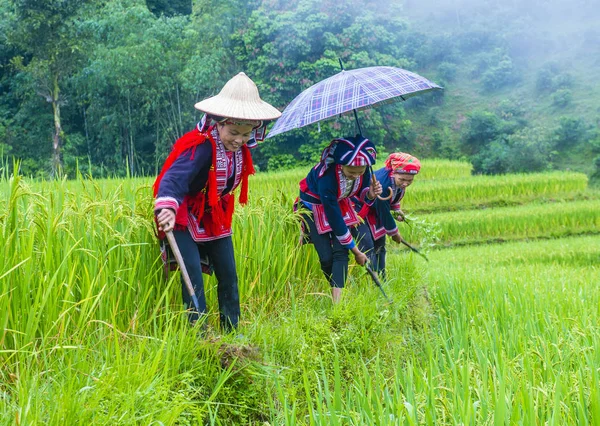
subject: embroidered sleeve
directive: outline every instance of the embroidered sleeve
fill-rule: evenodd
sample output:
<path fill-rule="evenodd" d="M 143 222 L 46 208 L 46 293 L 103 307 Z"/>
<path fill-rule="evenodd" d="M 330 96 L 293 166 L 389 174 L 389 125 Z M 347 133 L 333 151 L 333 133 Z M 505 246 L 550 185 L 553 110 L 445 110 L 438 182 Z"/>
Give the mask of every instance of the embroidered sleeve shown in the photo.
<path fill-rule="evenodd" d="M 356 245 L 348 228 L 344 221 L 341 209 L 338 200 L 338 183 L 335 174 L 335 167 L 331 169 L 326 174 L 318 180 L 318 192 L 327 219 L 335 236 L 345 248 L 352 249 Z"/>
<path fill-rule="evenodd" d="M 367 169 L 363 176 L 361 188 L 359 191 L 358 197 L 361 201 L 369 206 L 372 206 L 377 198 L 373 199 L 370 199 L 367 194 L 368 194 L 370 187 L 371 175 L 369 169 Z"/>
<path fill-rule="evenodd" d="M 191 183 L 201 170 L 209 168 L 212 160 L 212 151 L 210 143 L 203 143 L 184 152 L 174 161 L 161 180 L 155 204 L 155 212 L 163 208 L 172 208 L 175 212 L 187 194 L 188 194 Z"/>
<path fill-rule="evenodd" d="M 393 201 L 391 204 L 391 207 L 390 207 L 392 211 L 397 212 L 401 210 L 400 203 L 405 194 L 405 190 L 401 189 L 399 193 L 394 194 Z"/>

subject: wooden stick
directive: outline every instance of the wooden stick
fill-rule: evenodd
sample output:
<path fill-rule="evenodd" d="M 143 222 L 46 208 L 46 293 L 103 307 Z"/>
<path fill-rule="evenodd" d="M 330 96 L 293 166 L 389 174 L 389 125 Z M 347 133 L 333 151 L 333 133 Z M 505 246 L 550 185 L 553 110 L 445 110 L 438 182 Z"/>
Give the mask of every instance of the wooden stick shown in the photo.
<path fill-rule="evenodd" d="M 191 280 L 188 273 L 180 251 L 172 231 L 167 231 L 169 232 L 165 232 L 169 245 L 175 257 L 183 277 L 188 292 L 191 297 L 197 312 L 201 313 L 199 302 L 195 294 Z"/>

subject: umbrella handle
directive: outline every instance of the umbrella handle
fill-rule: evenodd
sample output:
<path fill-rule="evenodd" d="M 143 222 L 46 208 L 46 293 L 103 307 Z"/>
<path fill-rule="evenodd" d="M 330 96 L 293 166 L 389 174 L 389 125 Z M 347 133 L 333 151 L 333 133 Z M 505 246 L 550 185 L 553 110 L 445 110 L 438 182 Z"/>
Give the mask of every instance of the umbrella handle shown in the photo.
<path fill-rule="evenodd" d="M 379 199 L 384 201 L 389 200 L 391 199 L 394 193 L 393 192 L 392 188 L 390 186 L 389 191 L 389 195 L 386 197 L 378 196 Z"/>
<path fill-rule="evenodd" d="M 197 312 L 200 313 L 199 302 L 195 294 L 192 283 L 187 270 L 180 251 L 172 231 L 167 231 L 169 232 L 165 232 L 169 245 L 175 257 L 181 272 L 184 279 L 184 282 L 189 294 L 191 297 Z"/>
<path fill-rule="evenodd" d="M 387 197 L 383 197 L 379 195 L 377 195 L 377 198 L 384 201 L 391 199 L 393 195 L 393 191 L 391 187 L 389 189 L 389 194 Z M 369 167 L 371 174 L 371 178 L 372 184 L 378 183 L 376 178 L 375 175 L 371 166 L 369 166 Z"/>

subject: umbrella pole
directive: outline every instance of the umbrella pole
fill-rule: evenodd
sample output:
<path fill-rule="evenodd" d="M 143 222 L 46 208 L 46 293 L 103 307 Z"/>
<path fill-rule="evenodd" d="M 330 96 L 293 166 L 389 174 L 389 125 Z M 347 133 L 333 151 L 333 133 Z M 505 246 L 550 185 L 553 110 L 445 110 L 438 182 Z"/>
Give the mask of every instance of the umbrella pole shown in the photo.
<path fill-rule="evenodd" d="M 362 130 L 359 122 L 357 112 L 355 108 L 353 111 L 355 119 L 358 129 L 358 131 L 360 136 L 363 137 L 362 132 Z"/>
<path fill-rule="evenodd" d="M 356 109 L 353 109 L 353 111 L 358 130 L 360 136 L 363 137 L 362 132 L 362 130 L 359 122 L 357 113 Z M 340 68 L 343 72 L 345 69 L 342 61 L 341 58 L 338 58 Z"/>
<path fill-rule="evenodd" d="M 359 134 L 361 138 L 363 137 L 362 130 L 358 117 L 357 110 L 353 108 L 353 111 L 355 119 Z M 371 174 L 372 182 L 375 183 L 377 182 L 376 178 L 371 165 L 369 165 L 369 169 Z M 393 194 L 393 193 L 390 187 L 390 195 L 386 197 L 382 197 L 378 195 L 377 197 L 382 200 L 387 200 L 391 198 Z M 345 70 L 341 58 L 338 58 L 341 70 L 343 71 Z"/>

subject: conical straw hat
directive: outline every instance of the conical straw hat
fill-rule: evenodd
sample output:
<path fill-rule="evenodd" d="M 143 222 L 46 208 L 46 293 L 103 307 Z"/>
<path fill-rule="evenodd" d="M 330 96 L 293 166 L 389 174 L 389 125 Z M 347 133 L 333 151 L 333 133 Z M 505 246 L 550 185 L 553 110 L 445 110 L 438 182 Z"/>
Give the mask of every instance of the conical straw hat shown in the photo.
<path fill-rule="evenodd" d="M 223 117 L 250 120 L 272 120 L 280 117 L 282 113 L 269 104 L 261 100 L 256 84 L 244 73 L 241 72 L 226 83 L 218 95 L 206 99 L 195 104 L 195 108 L 212 115 Z"/>

